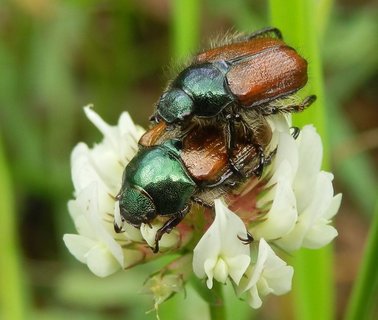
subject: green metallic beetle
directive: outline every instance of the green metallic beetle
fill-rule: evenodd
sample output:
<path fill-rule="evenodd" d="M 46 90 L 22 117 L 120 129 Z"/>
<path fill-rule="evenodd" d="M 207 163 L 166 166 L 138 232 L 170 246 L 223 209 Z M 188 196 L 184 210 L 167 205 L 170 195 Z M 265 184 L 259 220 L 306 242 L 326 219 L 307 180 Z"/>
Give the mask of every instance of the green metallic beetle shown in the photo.
<path fill-rule="evenodd" d="M 244 176 L 235 175 L 229 165 L 226 147 L 221 134 L 223 128 L 215 127 L 197 128 L 188 133 L 181 139 L 166 139 L 166 132 L 163 122 L 145 133 L 139 142 L 140 148 L 138 152 L 125 168 L 120 193 L 115 197 L 119 202 L 120 213 L 123 221 L 139 228 L 142 223 L 149 224 L 157 217 L 166 217 L 165 224 L 156 232 L 154 253 L 159 251 L 158 243 L 164 233 L 168 233 L 181 222 L 189 210 L 192 201 L 212 208 L 213 200 L 229 190 L 240 182 L 254 174 L 259 162 L 254 145 L 243 140 L 243 136 L 239 135 L 235 157 L 238 167 Z M 115 224 L 115 232 L 121 232 L 121 227 Z M 269 133 L 266 139 L 270 140 Z M 163 139 L 162 143 L 159 139 Z"/>
<path fill-rule="evenodd" d="M 180 141 L 176 140 L 169 140 L 162 144 L 149 148 L 140 150 L 127 166 L 124 173 L 121 192 L 116 196 L 119 201 L 121 215 L 127 222 L 136 227 L 140 227 L 142 223 L 148 224 L 158 215 L 171 217 L 161 230 L 158 231 L 157 239 L 160 239 L 163 234 L 169 231 L 181 221 L 189 209 L 189 203 L 192 196 L 195 192 L 197 188 L 196 184 L 187 172 L 180 159 Z"/>

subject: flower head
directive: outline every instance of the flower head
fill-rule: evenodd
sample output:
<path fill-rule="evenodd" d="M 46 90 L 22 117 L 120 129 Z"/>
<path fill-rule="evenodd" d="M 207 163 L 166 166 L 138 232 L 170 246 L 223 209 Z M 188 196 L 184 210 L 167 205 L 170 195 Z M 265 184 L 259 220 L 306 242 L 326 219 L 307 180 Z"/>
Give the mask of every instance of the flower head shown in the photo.
<path fill-rule="evenodd" d="M 247 292 L 247 300 L 250 306 L 256 309 L 262 306 L 261 296 L 265 296 L 269 294 L 281 295 L 291 290 L 291 282 L 294 271 L 292 267 L 287 265 L 284 261 L 277 256 L 264 239 L 260 239 L 258 249 L 256 245 L 252 250 L 252 262 L 237 288 L 237 293 L 240 295 Z"/>
<path fill-rule="evenodd" d="M 121 115 L 118 125 L 113 127 L 105 123 L 90 107 L 85 107 L 85 113 L 92 122 L 104 135 L 103 142 L 90 149 L 85 143 L 79 143 L 74 149 L 71 156 L 72 178 L 75 190 L 75 199 L 68 202 L 68 208 L 79 235 L 68 234 L 64 235 L 64 242 L 72 254 L 80 261 L 87 264 L 90 270 L 98 276 L 107 276 L 122 268 L 126 268 L 139 262 L 145 257 L 144 253 L 132 247 L 126 247 L 129 242 L 128 233 L 117 235 L 113 228 L 113 216 L 117 208 L 114 197 L 120 187 L 122 174 L 124 165 L 133 157 L 137 149 L 137 142 L 143 131 L 140 127 L 135 126 L 127 112 Z M 129 229 L 133 229 L 131 233 L 140 233 L 140 231 L 130 226 Z"/>
<path fill-rule="evenodd" d="M 193 268 L 194 272 L 199 278 L 203 278 L 207 277 L 207 285 L 210 290 L 213 285 L 213 278 L 220 282 L 225 283 L 229 275 L 235 283 L 238 284 L 243 274 L 246 270 L 250 262 L 250 251 L 249 246 L 242 243 L 239 238 L 247 236 L 247 231 L 245 225 L 239 217 L 230 211 L 219 199 L 215 201 L 215 218 L 213 223 L 198 243 L 194 250 L 193 263 Z"/>
<path fill-rule="evenodd" d="M 151 249 L 155 244 L 157 231 L 169 221 L 163 215 L 137 228 L 125 222 L 121 215 L 117 195 L 121 187 L 124 168 L 138 151 L 138 141 L 144 130 L 134 124 L 127 113 L 122 113 L 117 125 L 111 126 L 104 122 L 90 107 L 86 107 L 85 112 L 90 121 L 100 130 L 104 137 L 102 141 L 91 148 L 80 142 L 74 149 L 71 156 L 72 176 L 75 191 L 73 200 L 68 201 L 68 208 L 78 234 L 64 234 L 64 242 L 73 256 L 86 265 L 96 276 L 105 277 L 121 269 L 129 268 L 137 264 L 147 262 L 162 255 L 175 254 L 175 260 L 147 280 L 144 291 L 154 295 L 155 307 L 183 288 L 191 273 L 206 281 L 207 288 L 211 289 L 215 280 L 221 283 L 231 282 L 237 294 L 244 297 L 253 308 L 260 308 L 263 297 L 269 294 L 281 295 L 290 290 L 294 270 L 271 249 L 279 247 L 285 251 L 293 251 L 303 247 L 316 249 L 330 242 L 338 234 L 330 222 L 340 206 L 341 195 L 334 195 L 331 173 L 321 171 L 322 149 L 320 137 L 312 126 L 305 126 L 296 140 L 290 133 L 290 118 L 279 114 L 268 119 L 272 132 L 272 141 L 266 152 L 272 152 L 272 163 L 266 167 L 261 178 L 252 177 L 234 194 L 225 195 L 226 202 L 219 199 L 214 199 L 215 211 L 194 209 L 176 226 L 162 237 L 159 243 L 160 253 L 155 255 Z M 116 233 L 113 226 L 122 232 Z"/>
<path fill-rule="evenodd" d="M 262 196 L 257 203 L 257 208 L 262 213 L 260 219 L 250 225 L 249 231 L 258 239 L 263 238 L 271 241 L 283 249 L 289 251 L 297 250 L 302 247 L 311 248 L 319 248 L 329 243 L 337 234 L 336 229 L 330 225 L 331 219 L 338 211 L 341 201 L 341 194 L 334 196 L 332 184 L 333 175 L 320 170 L 320 165 L 322 157 L 322 147 L 320 138 L 313 126 L 305 126 L 296 140 L 287 132 L 280 133 L 276 156 L 272 165 L 268 170 L 266 184 L 262 186 L 261 192 Z M 266 204 L 270 204 L 269 209 L 265 210 Z"/>

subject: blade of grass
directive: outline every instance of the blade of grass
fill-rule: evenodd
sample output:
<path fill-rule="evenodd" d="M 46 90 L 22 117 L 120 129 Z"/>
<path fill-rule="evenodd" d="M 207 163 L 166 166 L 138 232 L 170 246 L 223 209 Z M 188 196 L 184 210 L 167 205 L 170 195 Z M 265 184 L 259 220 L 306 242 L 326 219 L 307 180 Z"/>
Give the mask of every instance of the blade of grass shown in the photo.
<path fill-rule="evenodd" d="M 251 3 L 244 0 L 236 0 L 232 1 L 226 0 L 208 0 L 206 5 L 212 9 L 211 14 L 216 17 L 220 16 L 231 19 L 235 31 L 242 31 L 248 33 L 252 32 L 255 30 L 263 28 L 266 24 L 266 17 L 256 10 L 251 10 Z M 227 32 L 227 29 L 223 30 Z"/>
<path fill-rule="evenodd" d="M 8 319 L 17 320 L 26 319 L 25 306 L 25 287 L 23 283 L 22 275 L 20 265 L 20 255 L 16 237 L 16 215 L 14 205 L 14 198 L 12 192 L 12 185 L 8 167 L 3 148 L 2 142 L 0 139 L 0 192 L 1 196 L 0 207 L 0 250 L 1 254 L 0 265 L 0 301 L 2 313 L 2 319 Z"/>
<path fill-rule="evenodd" d="M 270 0 L 270 7 L 271 21 L 273 25 L 281 29 L 285 38 L 289 44 L 294 46 L 309 61 L 309 84 L 304 91 L 317 94 L 317 100 L 311 108 L 302 114 L 294 116 L 295 125 L 302 126 L 309 123 L 313 123 L 322 137 L 324 149 L 323 167 L 329 167 L 328 137 L 326 132 L 325 101 L 321 59 L 319 53 L 319 42 L 317 30 L 321 28 L 314 13 L 325 11 L 318 10 L 314 1 L 292 0 L 288 1 Z M 294 307 L 296 316 L 300 320 L 315 319 L 331 319 L 333 316 L 334 292 L 332 271 L 333 257 L 331 245 L 318 251 L 302 250 L 295 254 L 293 261 L 295 272 L 294 289 L 295 303 Z M 323 24 L 327 20 L 323 18 Z"/>
<path fill-rule="evenodd" d="M 13 170 L 15 180 L 22 179 L 23 184 L 27 189 L 30 185 L 34 190 L 42 188 L 43 181 L 41 173 L 43 167 L 42 146 L 43 139 L 41 135 L 42 130 L 37 122 L 31 121 L 30 110 L 23 105 L 22 91 L 24 75 L 21 71 L 24 67 L 18 63 L 14 52 L 7 43 L 0 41 L 0 63 L 1 67 L 0 82 L 0 129 L 4 143 L 5 144 L 9 141 L 14 149 L 12 162 L 9 169 L 17 168 L 17 170 Z"/>
<path fill-rule="evenodd" d="M 333 5 L 333 0 L 320 0 L 319 2 L 318 0 L 318 4 L 316 7 L 317 10 L 316 14 L 317 20 L 316 22 L 317 26 L 317 30 L 319 34 L 319 39 L 323 39 L 324 33 L 328 25 L 328 23 L 330 15 Z"/>
<path fill-rule="evenodd" d="M 183 59 L 185 57 L 196 49 L 199 41 L 200 10 L 200 1 L 196 0 L 176 0 L 172 2 L 172 41 L 171 39 L 172 47 L 172 53 L 175 60 Z"/>
<path fill-rule="evenodd" d="M 369 319 L 369 311 L 370 313 L 374 300 L 376 303 L 378 296 L 378 275 L 377 271 L 378 259 L 378 201 L 377 201 L 369 234 L 366 245 L 364 256 L 349 302 L 345 319 L 350 320 L 365 319 Z"/>

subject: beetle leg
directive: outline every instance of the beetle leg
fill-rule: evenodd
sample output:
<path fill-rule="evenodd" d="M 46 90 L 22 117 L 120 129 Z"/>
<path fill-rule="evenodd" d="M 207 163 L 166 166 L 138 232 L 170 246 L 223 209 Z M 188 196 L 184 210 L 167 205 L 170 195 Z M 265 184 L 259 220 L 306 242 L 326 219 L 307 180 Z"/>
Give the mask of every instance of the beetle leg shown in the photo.
<path fill-rule="evenodd" d="M 252 170 L 245 172 L 237 172 L 244 178 L 248 178 L 252 176 L 252 175 L 257 177 L 260 178 L 264 169 L 265 165 L 269 164 L 271 160 L 271 157 L 275 154 L 275 150 L 266 157 L 263 149 L 261 145 L 255 143 L 254 147 L 257 151 L 257 153 L 259 157 L 259 162 Z M 223 184 L 227 179 L 231 177 L 234 173 L 231 169 L 230 171 L 226 171 L 215 183 L 206 185 L 207 188 L 212 188 L 217 187 Z M 228 186 L 233 186 L 236 184 L 234 181 L 230 181 Z"/>
<path fill-rule="evenodd" d="M 316 96 L 315 95 L 311 95 L 307 97 L 306 97 L 301 103 L 292 105 L 280 106 L 274 106 L 263 107 L 258 110 L 262 113 L 261 114 L 266 116 L 275 114 L 280 113 L 293 113 L 300 112 L 307 108 L 308 107 L 316 100 Z"/>
<path fill-rule="evenodd" d="M 241 172 L 235 165 L 232 159 L 233 155 L 232 151 L 234 150 L 235 144 L 235 136 L 236 134 L 235 129 L 234 120 L 241 122 L 244 130 L 249 132 L 245 132 L 248 142 L 252 144 L 254 148 L 255 148 L 259 158 L 259 162 L 257 166 L 253 169 L 252 173 L 259 178 L 261 177 L 266 161 L 263 147 L 257 142 L 254 136 L 253 131 L 249 130 L 247 125 L 244 121 L 242 117 L 239 116 L 234 118 L 230 113 L 226 115 L 227 124 L 225 132 L 227 153 L 228 157 L 228 161 L 232 172 L 239 175 L 239 176 L 246 177 L 246 174 Z M 218 185 L 224 182 L 227 177 L 223 177 L 214 185 Z"/>
<path fill-rule="evenodd" d="M 154 114 L 149 117 L 149 121 L 155 123 L 159 123 L 160 121 L 159 117 L 154 113 Z"/>
<path fill-rule="evenodd" d="M 266 104 L 262 105 L 258 108 L 259 112 L 261 115 L 266 116 L 272 115 L 280 113 L 295 113 L 300 112 L 307 108 L 308 107 L 316 100 L 316 96 L 315 95 L 311 95 L 307 97 L 303 100 L 303 101 L 297 104 L 283 106 L 267 105 Z"/>
<path fill-rule="evenodd" d="M 213 208 L 213 205 L 210 204 L 201 199 L 202 198 L 196 197 L 192 197 L 192 201 L 193 201 L 198 204 L 205 207 L 210 209 Z"/>
<path fill-rule="evenodd" d="M 267 107 L 263 106 L 265 107 L 259 109 L 260 113 L 264 116 L 274 115 L 280 113 L 278 112 L 283 111 L 282 109 L 277 106 L 269 106 Z"/>
<path fill-rule="evenodd" d="M 255 144 L 254 147 L 256 148 L 258 156 L 259 156 L 259 162 L 257 165 L 253 170 L 253 174 L 259 178 L 262 176 L 263 170 L 266 163 L 266 161 L 264 151 L 261 145 L 257 144 Z"/>
<path fill-rule="evenodd" d="M 226 142 L 227 152 L 229 153 L 235 146 L 235 142 L 234 138 L 235 134 L 235 126 L 233 120 L 233 118 L 231 114 L 227 114 L 226 117 L 227 122 L 226 131 Z"/>
<path fill-rule="evenodd" d="M 247 143 L 252 144 L 256 141 L 256 139 L 254 131 L 243 117 L 239 114 L 237 114 L 238 123 L 239 122 L 240 122 L 242 126 L 244 133 L 244 138 L 245 138 Z"/>
<path fill-rule="evenodd" d="M 226 116 L 227 124 L 225 130 L 226 149 L 227 151 L 228 162 L 233 173 L 240 175 L 242 175 L 240 171 L 235 165 L 235 164 L 232 159 L 233 157 L 233 151 L 235 147 L 235 141 L 236 131 L 235 126 L 234 119 L 232 114 L 227 114 Z"/>
<path fill-rule="evenodd" d="M 269 165 L 271 163 L 272 159 L 277 152 L 277 148 L 274 149 L 274 150 L 269 153 L 269 154 L 265 159 L 264 165 Z"/>
<path fill-rule="evenodd" d="M 247 231 L 247 237 L 245 238 L 240 237 L 242 236 L 237 235 L 237 237 L 243 244 L 247 245 L 253 242 L 254 240 L 253 236 L 251 235 L 249 231 Z"/>
<path fill-rule="evenodd" d="M 287 112 L 291 113 L 296 112 L 300 112 L 307 108 L 308 107 L 316 100 L 316 96 L 315 95 L 311 95 L 307 97 L 302 101 L 302 102 L 296 105 L 289 105 L 279 109 L 282 112 Z"/>
<path fill-rule="evenodd" d="M 296 140 L 298 137 L 300 133 L 300 128 L 294 126 L 289 129 L 293 129 L 292 130 L 291 134 L 294 139 Z"/>
<path fill-rule="evenodd" d="M 175 214 L 167 221 L 164 224 L 161 228 L 157 230 L 155 237 L 155 246 L 153 249 L 153 253 L 158 253 L 159 249 L 159 242 L 164 234 L 166 233 L 170 233 L 172 229 L 180 223 L 188 212 L 189 212 L 190 206 L 191 205 L 187 205 L 185 208 L 176 214 Z"/>
<path fill-rule="evenodd" d="M 236 174 L 243 178 L 248 178 L 253 175 L 259 178 L 261 177 L 264 167 L 270 159 L 266 159 L 263 147 L 259 144 L 254 135 L 252 130 L 249 129 L 248 125 L 243 118 L 239 115 L 226 114 L 225 118 L 227 121 L 224 132 L 225 136 L 227 153 L 230 169 L 225 172 L 218 180 L 211 184 L 206 184 L 206 188 L 212 188 L 217 187 L 224 184 L 226 180 L 230 178 L 234 174 Z M 243 129 L 247 143 L 253 145 L 259 159 L 259 163 L 252 170 L 244 171 L 240 171 L 235 165 L 232 159 L 233 157 L 233 152 L 235 145 L 235 138 L 236 134 L 235 125 L 234 121 L 240 122 L 243 127 Z M 233 187 L 236 183 L 233 181 L 229 181 L 228 185 Z"/>
<path fill-rule="evenodd" d="M 206 188 L 212 188 L 217 187 L 223 184 L 227 179 L 231 177 L 234 173 L 231 169 L 230 171 L 226 171 L 217 181 L 212 184 L 208 184 L 207 183 Z"/>
<path fill-rule="evenodd" d="M 270 164 L 272 158 L 275 154 L 276 153 L 276 149 L 273 151 L 266 157 L 263 149 L 261 145 L 257 144 L 254 144 L 254 148 L 256 149 L 257 156 L 259 157 L 259 161 L 257 165 L 253 168 L 249 170 L 244 172 L 243 175 L 244 178 L 249 178 L 253 176 L 259 178 L 262 176 L 263 170 L 265 166 Z"/>
<path fill-rule="evenodd" d="M 253 174 L 259 178 L 261 177 L 264 167 L 267 162 L 267 161 L 263 147 L 258 143 L 253 131 L 248 127 L 248 125 L 242 117 L 240 117 L 240 122 L 242 123 L 246 138 L 248 142 L 248 143 L 252 144 L 256 151 L 259 158 L 259 162 L 257 166 L 252 170 Z"/>
<path fill-rule="evenodd" d="M 314 95 L 306 97 L 301 103 L 300 103 L 296 105 L 289 105 L 284 107 L 282 111 L 291 113 L 296 112 L 300 112 L 302 111 L 309 106 L 316 100 L 316 96 Z"/>
<path fill-rule="evenodd" d="M 268 37 L 269 36 L 279 39 L 283 39 L 281 31 L 277 28 L 273 27 L 267 27 L 260 30 L 254 32 L 242 38 L 243 39 L 246 41 L 246 40 L 250 40 L 256 38 Z"/>

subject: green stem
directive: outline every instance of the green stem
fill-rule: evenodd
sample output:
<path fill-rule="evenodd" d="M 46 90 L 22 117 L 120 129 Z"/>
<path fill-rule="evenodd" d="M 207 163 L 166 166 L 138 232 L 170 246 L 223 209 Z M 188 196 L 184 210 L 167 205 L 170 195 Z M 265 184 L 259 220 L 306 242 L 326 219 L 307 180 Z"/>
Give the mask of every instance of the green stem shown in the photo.
<path fill-rule="evenodd" d="M 223 292 L 223 285 L 216 281 L 214 281 L 212 292 L 214 297 L 209 302 L 210 315 L 212 320 L 225 320 L 226 318 L 226 312 L 224 303 Z"/>
<path fill-rule="evenodd" d="M 223 291 L 223 285 L 216 281 L 213 282 L 213 287 L 210 291 L 203 282 L 193 275 L 190 279 L 190 282 L 192 286 L 202 299 L 208 304 L 211 318 L 213 320 L 224 320 L 227 318 L 226 313 L 224 302 Z"/>
<path fill-rule="evenodd" d="M 377 270 L 378 262 L 378 201 L 376 204 L 375 212 L 367 241 L 364 257 L 351 295 L 346 314 L 346 320 L 368 319 L 369 313 L 372 307 L 373 301 L 377 302 L 378 290 L 378 274 Z"/>
<path fill-rule="evenodd" d="M 12 192 L 12 186 L 8 168 L 1 140 L 0 141 L 0 193 L 1 197 L 0 206 L 0 250 L 1 254 L 0 261 L 0 300 L 2 315 L 1 319 L 13 319 L 11 320 L 25 319 L 25 311 L 24 300 L 25 290 L 22 280 L 19 257 L 19 252 L 16 237 L 16 215 L 14 205 L 14 198 Z"/>
<path fill-rule="evenodd" d="M 319 29 L 323 29 L 327 19 L 323 18 L 319 20 L 318 13 L 329 12 L 329 9 L 319 9 L 317 1 L 311 0 L 307 1 L 299 0 L 290 0 L 286 1 L 276 0 L 270 0 L 270 12 L 272 25 L 280 28 L 286 41 L 295 48 L 309 61 L 308 70 L 309 83 L 302 94 L 317 94 L 317 102 L 303 113 L 294 116 L 294 124 L 300 127 L 310 123 L 314 124 L 323 140 L 324 153 L 323 160 L 323 167 L 329 168 L 329 144 L 326 121 L 326 99 L 324 93 L 324 89 L 321 58 L 319 52 Z M 293 284 L 295 299 L 294 307 L 297 318 L 302 320 L 319 319 L 329 319 L 333 317 L 334 296 L 333 273 L 333 260 L 332 245 L 320 250 L 302 250 L 295 254 L 293 261 L 295 272 L 295 278 Z"/>

